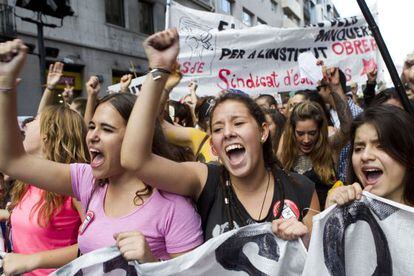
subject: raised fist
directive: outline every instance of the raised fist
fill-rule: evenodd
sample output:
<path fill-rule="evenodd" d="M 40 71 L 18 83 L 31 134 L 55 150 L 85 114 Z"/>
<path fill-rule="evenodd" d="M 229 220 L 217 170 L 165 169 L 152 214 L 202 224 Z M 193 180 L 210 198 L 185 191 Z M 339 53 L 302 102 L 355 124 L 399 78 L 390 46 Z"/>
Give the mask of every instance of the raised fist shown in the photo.
<path fill-rule="evenodd" d="M 99 80 L 97 76 L 91 76 L 86 84 L 86 88 L 88 96 L 97 96 L 100 91 L 101 86 Z"/>
<path fill-rule="evenodd" d="M 17 78 L 25 61 L 27 54 L 28 48 L 24 45 L 22 40 L 16 39 L 15 40 L 6 42 L 4 43 L 0 43 L 0 88 L 11 88 L 15 87 Z"/>
<path fill-rule="evenodd" d="M 128 87 L 130 86 L 132 79 L 132 74 L 126 74 L 122 76 L 120 80 L 120 92 L 128 92 Z"/>
<path fill-rule="evenodd" d="M 152 35 L 145 40 L 143 45 L 148 59 L 150 68 L 160 68 L 172 71 L 176 61 L 179 51 L 179 38 L 177 30 L 174 28 L 159 32 Z"/>

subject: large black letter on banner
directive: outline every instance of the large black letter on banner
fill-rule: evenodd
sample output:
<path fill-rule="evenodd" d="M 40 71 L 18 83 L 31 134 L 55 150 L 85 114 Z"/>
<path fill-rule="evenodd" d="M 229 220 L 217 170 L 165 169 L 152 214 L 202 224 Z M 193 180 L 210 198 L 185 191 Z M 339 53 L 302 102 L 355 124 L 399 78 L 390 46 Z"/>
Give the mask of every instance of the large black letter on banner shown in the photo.
<path fill-rule="evenodd" d="M 138 275 L 134 266 L 127 263 L 129 262 L 125 260 L 122 255 L 118 256 L 103 263 L 99 265 L 102 265 L 102 271 L 104 274 L 112 272 L 115 270 L 122 270 L 126 273 L 122 273 L 122 275 L 129 276 L 138 276 Z M 76 276 L 83 276 L 84 272 L 80 269 L 73 275 Z M 61 271 L 61 275 L 67 275 L 67 272 Z"/>
<path fill-rule="evenodd" d="M 3 273 L 3 256 L 0 256 L 1 265 L 0 270 L 0 275 L 3 275 L 4 271 Z"/>
<path fill-rule="evenodd" d="M 122 255 L 120 255 L 116 257 L 103 263 L 103 269 L 104 273 L 108 273 L 114 270 L 119 269 L 123 270 L 126 272 L 125 276 L 138 276 L 138 275 L 134 266 L 128 264 L 128 262 L 124 259 Z"/>
<path fill-rule="evenodd" d="M 230 237 L 217 248 L 215 252 L 216 259 L 226 270 L 243 271 L 250 275 L 264 276 L 265 274 L 254 266 L 243 252 L 243 247 L 248 243 L 252 242 L 257 244 L 259 248 L 259 255 L 274 261 L 278 261 L 280 256 L 279 247 L 274 235 L 269 232 L 262 232 L 247 230 L 245 231 L 241 230 Z"/>
<path fill-rule="evenodd" d="M 335 209 L 326 222 L 323 234 L 323 247 L 325 264 L 332 276 L 346 276 L 345 263 L 345 231 L 348 226 L 361 220 L 368 223 L 372 233 L 375 244 L 377 259 L 377 266 L 372 276 L 378 276 L 383 275 L 392 276 L 392 260 L 386 237 L 384 233 L 368 207 L 362 201 L 354 201 L 353 203 L 346 206 Z"/>

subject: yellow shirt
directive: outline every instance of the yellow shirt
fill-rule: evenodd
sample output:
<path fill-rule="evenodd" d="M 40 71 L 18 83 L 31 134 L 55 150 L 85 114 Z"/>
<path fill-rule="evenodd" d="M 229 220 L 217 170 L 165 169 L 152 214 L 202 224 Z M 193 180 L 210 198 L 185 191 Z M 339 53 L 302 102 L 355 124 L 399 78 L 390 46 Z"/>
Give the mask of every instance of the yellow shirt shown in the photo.
<path fill-rule="evenodd" d="M 185 128 L 188 133 L 188 140 L 184 141 L 179 141 L 172 131 L 165 131 L 165 135 L 168 141 L 172 143 L 183 147 L 187 147 L 191 149 L 196 158 L 196 160 L 204 163 L 208 163 L 212 161 L 217 161 L 217 157 L 213 155 L 211 151 L 210 144 L 211 137 L 206 133 L 201 130 L 194 128 Z"/>

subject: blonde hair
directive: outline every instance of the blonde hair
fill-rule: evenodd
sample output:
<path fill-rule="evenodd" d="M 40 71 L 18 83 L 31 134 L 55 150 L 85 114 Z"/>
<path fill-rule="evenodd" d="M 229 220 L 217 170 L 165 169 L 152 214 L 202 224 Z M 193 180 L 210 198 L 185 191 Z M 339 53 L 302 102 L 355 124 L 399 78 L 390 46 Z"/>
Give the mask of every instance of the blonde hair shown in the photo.
<path fill-rule="evenodd" d="M 86 143 L 86 137 L 87 129 L 83 119 L 79 114 L 65 106 L 49 106 L 40 115 L 40 133 L 43 140 L 43 149 L 45 159 L 66 164 L 77 162 L 85 163 L 89 161 L 89 156 Z M 39 209 L 38 224 L 43 227 L 49 226 L 51 217 L 59 211 L 67 197 L 52 192 L 44 191 L 42 197 L 33 208 L 32 212 Z M 27 185 L 20 181 L 16 181 L 11 193 L 11 204 L 9 208 L 11 211 L 21 201 L 28 189 Z"/>
<path fill-rule="evenodd" d="M 295 134 L 296 125 L 298 121 L 314 120 L 318 127 L 318 137 L 314 147 L 309 156 L 312 162 L 313 168 L 315 172 L 321 179 L 323 183 L 328 184 L 335 178 L 333 167 L 334 165 L 332 157 L 332 151 L 330 147 L 328 136 L 328 127 L 327 120 L 320 105 L 314 102 L 306 101 L 305 102 L 298 104 L 293 110 L 286 124 L 283 139 L 283 150 L 280 155 L 281 163 L 286 170 L 292 170 L 296 160 L 299 154 Z"/>

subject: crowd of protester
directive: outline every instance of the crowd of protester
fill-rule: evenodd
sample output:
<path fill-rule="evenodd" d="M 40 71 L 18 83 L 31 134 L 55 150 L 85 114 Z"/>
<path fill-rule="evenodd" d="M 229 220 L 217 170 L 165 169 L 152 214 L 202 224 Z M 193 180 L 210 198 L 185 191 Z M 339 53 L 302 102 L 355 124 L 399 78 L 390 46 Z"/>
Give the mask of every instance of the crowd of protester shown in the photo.
<path fill-rule="evenodd" d="M 21 126 L 16 125 L 16 98 L 19 73 L 26 62 L 27 48 L 20 39 L 0 44 L 0 165 L 1 178 L 0 217 L 6 254 L 3 263 L 4 274 L 45 275 L 84 254 L 103 247 L 116 245 L 126 260 L 137 260 L 142 263 L 168 260 L 192 250 L 208 240 L 230 230 L 254 223 L 271 222 L 274 234 L 284 240 L 301 239 L 308 246 L 312 228 L 312 217 L 333 204 L 343 205 L 360 198 L 363 190 L 405 205 L 414 206 L 414 132 L 413 117 L 402 108 L 400 97 L 393 87 L 378 92 L 376 83 L 377 71 L 374 67 L 367 74 L 367 81 L 361 94 L 356 83 L 347 88 L 345 74 L 338 68 L 327 68 L 321 64 L 323 78 L 313 90 L 298 91 L 289 97 L 283 96 L 278 103 L 272 95 L 262 94 L 254 98 L 239 90 L 224 90 L 217 96 L 197 97 L 197 81 L 192 81 L 188 87 L 189 94 L 178 101 L 169 100 L 169 94 L 180 82 L 182 77 L 177 60 L 179 49 L 177 31 L 170 29 L 151 36 L 143 43 L 151 71 L 146 77 L 138 97 L 127 92 L 133 76 L 128 74 L 121 78 L 121 91 L 100 97 L 101 83 L 99 77 L 93 75 L 86 83 L 87 98 L 73 97 L 73 87 L 67 84 L 62 94 L 63 104 L 54 104 L 53 100 L 57 85 L 63 74 L 64 64 L 59 62 L 50 65 L 44 92 L 36 116 L 25 120 Z M 408 58 L 401 77 L 410 100 L 414 99 L 414 62 Z"/>

